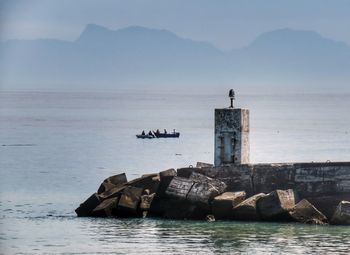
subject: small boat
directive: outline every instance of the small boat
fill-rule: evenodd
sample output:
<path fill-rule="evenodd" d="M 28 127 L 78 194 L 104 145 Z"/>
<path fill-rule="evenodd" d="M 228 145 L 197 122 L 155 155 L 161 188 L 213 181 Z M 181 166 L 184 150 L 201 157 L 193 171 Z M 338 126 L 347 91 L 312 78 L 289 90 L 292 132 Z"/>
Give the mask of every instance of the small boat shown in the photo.
<path fill-rule="evenodd" d="M 137 138 L 146 139 L 151 139 L 156 137 L 154 135 L 144 134 L 146 135 L 139 134 L 141 135 L 136 135 Z"/>
<path fill-rule="evenodd" d="M 175 132 L 175 130 L 171 133 L 166 133 L 168 132 L 160 133 L 157 129 L 157 132 L 154 131 L 147 134 L 139 134 L 135 136 L 138 138 L 144 139 L 161 138 L 179 138 L 180 136 L 180 132 Z"/>

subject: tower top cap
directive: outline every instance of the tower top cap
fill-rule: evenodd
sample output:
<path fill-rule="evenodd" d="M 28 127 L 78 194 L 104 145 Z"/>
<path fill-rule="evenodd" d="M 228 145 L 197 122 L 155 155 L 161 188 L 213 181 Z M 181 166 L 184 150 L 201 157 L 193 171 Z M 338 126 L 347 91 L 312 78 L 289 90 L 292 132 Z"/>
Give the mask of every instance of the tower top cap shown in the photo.
<path fill-rule="evenodd" d="M 235 99 L 235 93 L 233 89 L 230 89 L 229 92 L 229 97 Z"/>
<path fill-rule="evenodd" d="M 229 92 L 229 96 L 231 103 L 230 108 L 234 108 L 233 103 L 233 102 L 235 98 L 235 93 L 233 89 L 230 89 Z"/>

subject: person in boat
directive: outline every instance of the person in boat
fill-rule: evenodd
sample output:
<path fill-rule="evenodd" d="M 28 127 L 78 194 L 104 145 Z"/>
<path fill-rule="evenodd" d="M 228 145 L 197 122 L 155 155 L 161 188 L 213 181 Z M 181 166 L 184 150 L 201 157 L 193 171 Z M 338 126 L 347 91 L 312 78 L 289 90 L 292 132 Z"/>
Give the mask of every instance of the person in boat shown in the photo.
<path fill-rule="evenodd" d="M 152 131 L 149 131 L 148 135 L 153 136 L 153 135 Z"/>
<path fill-rule="evenodd" d="M 159 135 L 160 133 L 159 129 L 156 130 L 156 135 Z"/>
<path fill-rule="evenodd" d="M 142 134 L 143 135 L 145 135 L 145 131 L 143 129 Z"/>
<path fill-rule="evenodd" d="M 167 130 L 165 128 L 164 130 L 164 134 L 167 134 Z"/>

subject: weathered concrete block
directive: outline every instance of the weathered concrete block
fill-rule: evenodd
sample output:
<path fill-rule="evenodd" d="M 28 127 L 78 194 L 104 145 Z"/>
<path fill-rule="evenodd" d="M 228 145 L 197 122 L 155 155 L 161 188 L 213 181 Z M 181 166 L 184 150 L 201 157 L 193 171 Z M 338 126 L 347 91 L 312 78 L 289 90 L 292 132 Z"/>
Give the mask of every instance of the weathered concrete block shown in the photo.
<path fill-rule="evenodd" d="M 192 202 L 197 203 L 202 203 L 208 205 L 211 200 L 216 196 L 220 194 L 218 190 L 212 185 L 208 183 L 203 183 L 195 182 L 187 195 L 187 199 Z"/>
<path fill-rule="evenodd" d="M 144 211 L 148 211 L 150 209 L 151 205 L 152 202 L 155 196 L 155 193 L 148 195 L 142 195 L 141 198 L 140 209 Z"/>
<path fill-rule="evenodd" d="M 261 197 L 257 202 L 257 206 L 258 212 L 261 218 L 265 220 L 283 220 L 288 219 L 288 213 L 295 205 L 295 198 L 293 190 L 289 189 L 290 190 L 277 190 L 270 193 L 266 196 Z"/>
<path fill-rule="evenodd" d="M 294 207 L 289 213 L 292 218 L 297 221 L 302 223 L 313 224 L 322 225 L 327 224 L 327 218 L 308 201 L 304 199 L 297 203 Z"/>
<path fill-rule="evenodd" d="M 255 221 L 260 219 L 260 217 L 257 211 L 256 204 L 258 200 L 262 197 L 266 196 L 266 194 L 264 193 L 259 193 L 243 201 L 234 207 L 232 213 L 234 219 L 238 220 L 242 220 Z"/>
<path fill-rule="evenodd" d="M 109 217 L 117 215 L 117 206 L 119 199 L 119 197 L 113 197 L 115 198 L 110 198 L 103 201 L 92 211 L 92 216 L 97 217 Z"/>
<path fill-rule="evenodd" d="M 191 180 L 185 178 L 179 177 L 177 177 L 177 176 L 173 178 L 170 183 L 166 190 L 165 194 L 170 197 L 171 197 L 184 200 L 188 197 L 187 196 L 191 189 L 194 184 L 195 183 Z"/>
<path fill-rule="evenodd" d="M 97 193 L 100 194 L 108 190 L 117 186 L 120 186 L 126 183 L 127 183 L 127 179 L 125 173 L 124 173 L 116 175 L 112 176 L 111 176 L 104 180 L 102 184 L 100 186 Z"/>
<path fill-rule="evenodd" d="M 97 193 L 94 193 L 85 201 L 81 204 L 80 205 L 75 211 L 78 217 L 86 217 L 91 216 L 92 211 L 99 205 L 101 201 Z"/>
<path fill-rule="evenodd" d="M 243 191 L 239 192 L 226 192 L 220 195 L 215 197 L 212 202 L 212 212 L 215 217 L 215 219 L 230 219 L 234 216 L 232 212 L 234 207 L 240 203 L 245 199 L 246 195 L 247 194 Z"/>
<path fill-rule="evenodd" d="M 338 225 L 350 225 L 350 202 L 348 201 L 341 201 L 336 209 L 333 216 L 331 220 L 331 224 Z"/>
<path fill-rule="evenodd" d="M 204 204 L 209 205 L 209 202 L 214 199 L 214 197 L 218 196 L 224 192 L 226 188 L 226 184 L 220 181 L 203 175 L 195 172 L 193 172 L 190 177 L 189 179 L 195 182 L 188 194 L 187 197 L 188 200 L 194 202 L 199 202 Z"/>
<path fill-rule="evenodd" d="M 129 186 L 124 189 L 123 194 L 122 194 L 118 204 L 118 213 L 120 216 L 124 216 L 126 217 L 130 216 L 134 216 L 138 214 L 138 207 L 140 203 L 141 197 L 144 188 L 140 188 Z"/>
<path fill-rule="evenodd" d="M 194 172 L 193 172 L 189 178 L 189 179 L 199 183 L 208 183 L 215 187 L 218 191 L 220 194 L 224 192 L 226 192 L 225 191 L 227 187 L 225 183 L 217 179 L 211 178 L 200 173 Z"/>

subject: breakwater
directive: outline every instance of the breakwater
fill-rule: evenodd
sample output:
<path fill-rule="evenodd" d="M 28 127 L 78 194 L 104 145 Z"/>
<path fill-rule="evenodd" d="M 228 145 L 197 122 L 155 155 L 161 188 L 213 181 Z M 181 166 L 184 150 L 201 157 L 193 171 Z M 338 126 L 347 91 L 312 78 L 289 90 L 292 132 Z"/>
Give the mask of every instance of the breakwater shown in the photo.
<path fill-rule="evenodd" d="M 173 219 L 220 220 L 252 220 L 275 221 L 296 221 L 304 223 L 323 224 L 350 224 L 350 203 L 343 200 L 350 201 L 350 162 L 336 162 L 332 163 L 306 163 L 284 164 L 250 164 L 219 166 L 191 167 L 165 170 L 155 174 L 148 174 L 128 182 L 124 173 L 112 176 L 103 181 L 98 190 L 76 209 L 77 216 L 110 217 L 160 217 Z"/>

